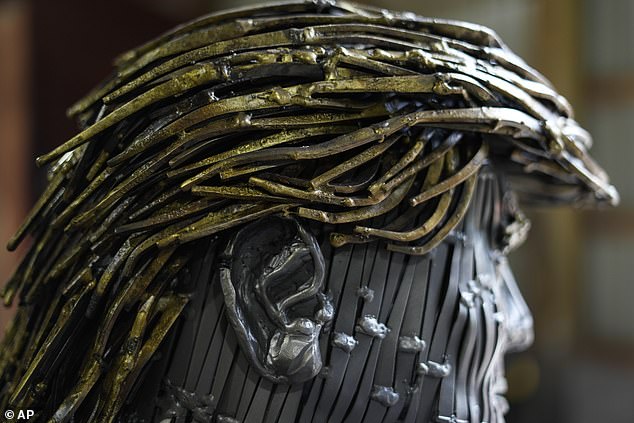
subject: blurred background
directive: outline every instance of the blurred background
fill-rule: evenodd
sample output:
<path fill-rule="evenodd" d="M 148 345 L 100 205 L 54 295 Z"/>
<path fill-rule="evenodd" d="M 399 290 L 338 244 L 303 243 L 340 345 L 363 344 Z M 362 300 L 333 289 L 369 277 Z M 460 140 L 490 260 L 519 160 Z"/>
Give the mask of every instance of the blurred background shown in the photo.
<path fill-rule="evenodd" d="M 509 357 L 507 375 L 509 382 L 510 422 L 630 423 L 634 421 L 634 188 L 631 183 L 634 153 L 634 36 L 634 0 L 366 0 L 370 4 L 435 16 L 473 21 L 494 28 L 514 51 L 547 76 L 575 107 L 578 120 L 595 136 L 594 156 L 607 169 L 622 196 L 622 204 L 618 209 L 599 211 L 560 209 L 526 209 L 534 225 L 528 242 L 511 256 L 519 283 L 534 314 L 536 339 L 532 349 Z M 0 1 L 0 240 L 4 243 L 9 238 L 44 185 L 44 172 L 35 168 L 33 159 L 75 134 L 75 125 L 65 117 L 65 109 L 109 73 L 114 56 L 188 19 L 213 10 L 246 4 L 255 0 L 110 0 L 106 2 L 89 2 L 81 0 Z M 21 253 L 0 252 L 0 282 L 7 279 Z M 0 327 L 4 327 L 12 310 L 1 310 Z"/>

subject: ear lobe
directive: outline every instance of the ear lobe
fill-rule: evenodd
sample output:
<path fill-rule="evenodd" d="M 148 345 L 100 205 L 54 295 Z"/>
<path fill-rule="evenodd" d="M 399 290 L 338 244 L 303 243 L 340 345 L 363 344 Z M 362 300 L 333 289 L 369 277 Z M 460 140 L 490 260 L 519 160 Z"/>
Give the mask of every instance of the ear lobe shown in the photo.
<path fill-rule="evenodd" d="M 322 362 L 318 340 L 322 329 L 333 317 L 332 307 L 322 292 L 325 269 L 324 259 L 316 240 L 296 219 L 277 216 L 272 216 L 252 223 L 239 230 L 226 246 L 220 270 L 220 278 L 225 301 L 227 317 L 237 336 L 239 345 L 251 364 L 263 376 L 277 383 L 300 383 L 312 378 L 321 370 Z"/>

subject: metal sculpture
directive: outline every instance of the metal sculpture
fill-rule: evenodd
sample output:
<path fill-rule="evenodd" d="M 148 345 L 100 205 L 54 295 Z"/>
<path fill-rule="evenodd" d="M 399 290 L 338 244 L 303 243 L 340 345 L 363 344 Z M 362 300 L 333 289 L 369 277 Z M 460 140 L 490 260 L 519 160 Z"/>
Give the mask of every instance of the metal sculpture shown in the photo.
<path fill-rule="evenodd" d="M 533 322 L 514 282 L 504 255 L 524 238 L 529 225 L 515 203 L 514 193 L 527 202 L 616 203 L 618 197 L 603 171 L 587 155 L 592 138 L 573 119 L 570 106 L 542 76 L 513 54 L 492 31 L 477 25 L 380 10 L 343 2 L 290 2 L 235 10 L 201 17 L 119 57 L 114 74 L 68 111 L 79 120 L 82 132 L 37 160 L 38 165 L 50 164 L 49 185 L 9 245 L 12 250 L 29 234 L 34 242 L 2 293 L 6 305 L 19 299 L 18 312 L 0 350 L 1 407 L 35 410 L 38 421 L 399 422 L 501 422 L 504 414 L 502 357 L 505 351 L 530 344 Z"/>

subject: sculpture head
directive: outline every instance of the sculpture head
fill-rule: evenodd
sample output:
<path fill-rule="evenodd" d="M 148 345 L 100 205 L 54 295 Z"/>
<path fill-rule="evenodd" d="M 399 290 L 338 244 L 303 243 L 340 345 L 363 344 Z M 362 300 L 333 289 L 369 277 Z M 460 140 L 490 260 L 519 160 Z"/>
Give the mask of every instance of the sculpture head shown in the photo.
<path fill-rule="evenodd" d="M 255 384 L 264 392 L 276 383 L 300 385 L 298 398 L 283 403 L 317 422 L 353 416 L 409 421 L 500 421 L 505 407 L 498 394 L 503 390 L 502 359 L 504 352 L 526 346 L 532 338 L 531 318 L 504 256 L 522 240 L 529 227 L 515 201 L 583 204 L 616 203 L 619 198 L 602 170 L 588 155 L 592 139 L 573 119 L 571 108 L 546 79 L 511 52 L 493 32 L 480 26 L 331 2 L 283 3 L 210 15 L 184 25 L 118 58 L 115 74 L 69 110 L 82 125 L 80 133 L 37 161 L 50 166 L 50 184 L 8 247 L 13 248 L 30 233 L 35 243 L 2 293 L 7 304 L 19 295 L 19 312 L 1 350 L 2 398 L 14 408 L 34 408 L 45 418 L 115 420 L 140 392 L 138 386 L 153 380 L 145 371 L 160 354 L 174 404 L 167 414 L 224 418 L 239 378 L 264 378 Z M 240 376 L 240 369 L 248 365 L 254 372 Z"/>

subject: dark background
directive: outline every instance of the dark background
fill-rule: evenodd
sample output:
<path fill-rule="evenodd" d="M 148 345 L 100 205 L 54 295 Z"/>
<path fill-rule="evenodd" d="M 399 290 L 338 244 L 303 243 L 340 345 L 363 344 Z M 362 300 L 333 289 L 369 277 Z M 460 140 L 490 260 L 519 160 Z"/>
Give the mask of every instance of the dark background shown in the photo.
<path fill-rule="evenodd" d="M 374 0 L 367 3 L 429 15 L 468 20 L 493 27 L 514 50 L 553 81 L 556 87 L 575 105 L 578 120 L 595 135 L 594 155 L 611 174 L 624 199 L 620 208 L 600 212 L 565 209 L 527 210 L 534 226 L 528 242 L 512 255 L 517 277 L 535 317 L 536 342 L 529 351 L 511 356 L 508 361 L 510 422 L 609 423 L 634 423 L 634 187 L 632 183 L 634 118 L 634 0 Z M 0 241 L 8 239 L 45 183 L 44 172 L 35 168 L 32 160 L 75 134 L 75 125 L 65 117 L 65 109 L 109 73 L 115 55 L 155 36 L 181 22 L 212 10 L 246 4 L 250 1 L 166 0 L 138 0 L 82 1 L 78 0 L 0 1 Z M 21 254 L 0 252 L 0 280 L 5 280 Z M 11 310 L 0 311 L 0 327 L 4 327 Z"/>

